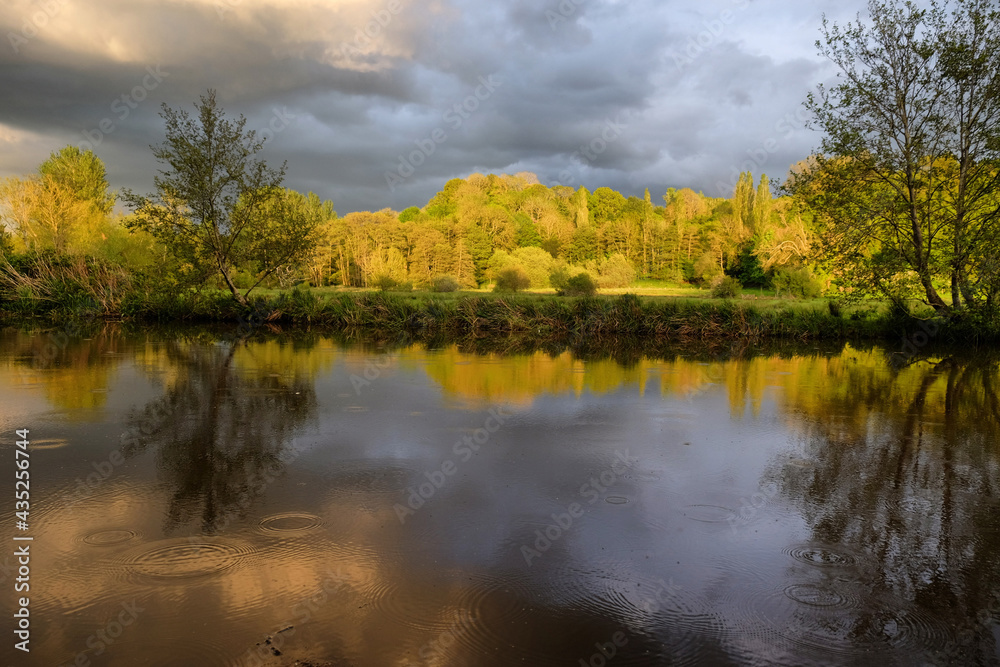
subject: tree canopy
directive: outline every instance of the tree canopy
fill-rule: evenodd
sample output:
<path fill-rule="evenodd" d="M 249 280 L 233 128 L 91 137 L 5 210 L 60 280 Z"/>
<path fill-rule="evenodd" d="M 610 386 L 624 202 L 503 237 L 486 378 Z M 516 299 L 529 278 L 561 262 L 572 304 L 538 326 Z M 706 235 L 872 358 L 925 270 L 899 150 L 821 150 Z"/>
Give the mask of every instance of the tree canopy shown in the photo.
<path fill-rule="evenodd" d="M 228 120 L 217 103 L 214 90 L 200 98 L 195 119 L 183 110 L 173 110 L 164 103 L 161 114 L 166 126 L 166 142 L 153 148 L 154 156 L 165 166 L 154 179 L 156 194 L 144 196 L 127 191 L 123 198 L 136 212 L 129 225 L 147 231 L 162 242 L 198 278 L 217 273 L 237 301 L 245 306 L 247 295 L 261 282 L 284 267 L 299 261 L 316 244 L 317 217 L 308 214 L 301 199 L 281 188 L 286 165 L 275 171 L 255 156 L 264 148 L 253 130 L 245 132 L 246 118 Z M 253 273 L 251 283 L 241 294 L 234 277 L 240 267 Z"/>
<path fill-rule="evenodd" d="M 956 316 L 966 309 L 994 312 L 1000 290 L 1000 162 L 1000 12 L 991 0 L 959 0 L 951 6 L 932 0 L 926 8 L 900 0 L 869 0 L 868 16 L 842 26 L 824 21 L 818 50 L 840 69 L 838 82 L 809 96 L 806 104 L 813 117 L 813 125 L 825 135 L 813 165 L 797 173 L 790 186 L 820 217 L 826 231 L 824 242 L 857 290 L 887 297 L 901 306 L 914 295 L 941 314 Z"/>

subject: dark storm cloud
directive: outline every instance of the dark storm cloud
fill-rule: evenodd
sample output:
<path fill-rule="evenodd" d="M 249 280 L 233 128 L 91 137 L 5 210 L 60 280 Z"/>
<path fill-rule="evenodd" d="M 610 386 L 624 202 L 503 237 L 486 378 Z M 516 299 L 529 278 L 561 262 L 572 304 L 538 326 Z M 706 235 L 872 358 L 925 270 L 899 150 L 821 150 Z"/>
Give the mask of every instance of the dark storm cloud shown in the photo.
<path fill-rule="evenodd" d="M 221 104 L 231 116 L 241 113 L 267 138 L 265 157 L 275 165 L 288 160 L 288 186 L 333 199 L 338 211 L 422 205 L 451 177 L 463 177 L 474 171 L 535 171 L 544 183 L 616 187 L 630 194 L 688 186 L 715 195 L 742 166 L 777 177 L 819 142 L 795 116 L 807 91 L 830 74 L 812 53 L 820 18 L 833 4 L 734 0 L 672 4 L 591 0 L 476 2 L 469 0 L 363 0 L 329 3 L 267 0 L 85 1 L 51 0 L 50 4 L 13 0 L 0 19 L 0 175 L 32 172 L 49 153 L 68 143 L 91 145 L 107 164 L 113 185 L 149 190 L 156 166 L 147 145 L 163 140 L 159 104 L 188 109 L 208 87 L 217 89 Z"/>

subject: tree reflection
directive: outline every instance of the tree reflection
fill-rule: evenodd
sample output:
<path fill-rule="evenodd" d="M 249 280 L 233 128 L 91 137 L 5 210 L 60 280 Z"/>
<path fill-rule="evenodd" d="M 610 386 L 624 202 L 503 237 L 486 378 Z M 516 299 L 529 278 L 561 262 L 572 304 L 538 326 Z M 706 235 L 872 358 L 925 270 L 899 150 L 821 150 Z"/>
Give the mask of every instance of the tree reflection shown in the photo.
<path fill-rule="evenodd" d="M 62 326 L 57 326 L 43 332 L 31 332 L 5 331 L 0 340 L 0 346 L 8 351 L 5 355 L 12 380 L 23 386 L 39 385 L 47 400 L 54 408 L 67 411 L 71 419 L 75 419 L 104 406 L 120 357 L 122 342 L 111 327 L 75 322 Z"/>
<path fill-rule="evenodd" d="M 997 354 L 990 354 L 971 359 L 953 357 L 920 360 L 895 374 L 884 364 L 846 364 L 828 375 L 821 405 L 806 399 L 788 406 L 790 414 L 799 414 L 812 466 L 776 465 L 768 474 L 780 479 L 784 493 L 800 510 L 818 543 L 847 546 L 868 557 L 875 570 L 869 582 L 871 595 L 889 594 L 911 607 L 900 612 L 926 613 L 947 621 L 956 634 L 939 657 L 948 664 L 995 664 L 998 648 L 993 629 L 1000 606 L 995 585 L 1000 578 L 1000 446 L 1000 409 Z M 874 613 L 856 618 L 856 631 L 865 634 L 885 621 Z"/>
<path fill-rule="evenodd" d="M 131 416 L 129 434 L 123 452 L 130 457 L 151 447 L 156 449 L 156 464 L 162 478 L 173 491 L 167 514 L 167 530 L 198 518 L 205 534 L 223 530 L 229 521 L 243 514 L 294 455 L 293 436 L 315 412 L 316 398 L 310 373 L 297 368 L 279 374 L 267 361 L 266 347 L 263 361 L 251 345 L 243 351 L 239 345 L 171 341 L 163 344 L 159 354 L 170 368 L 170 383 L 164 396 Z"/>

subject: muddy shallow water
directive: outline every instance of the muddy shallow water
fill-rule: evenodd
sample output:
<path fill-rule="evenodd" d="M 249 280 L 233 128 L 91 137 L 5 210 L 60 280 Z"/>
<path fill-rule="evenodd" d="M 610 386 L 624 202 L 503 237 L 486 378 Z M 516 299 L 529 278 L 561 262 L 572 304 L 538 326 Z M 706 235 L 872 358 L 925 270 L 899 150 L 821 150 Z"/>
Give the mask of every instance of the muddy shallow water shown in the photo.
<path fill-rule="evenodd" d="M 200 332 L 155 331 L 140 335 L 111 329 L 67 342 L 52 332 L 0 334 L 0 446 L 6 471 L 15 469 L 15 429 L 30 429 L 30 528 L 17 532 L 13 496 L 0 504 L 7 535 L 31 536 L 30 655 L 15 650 L 9 638 L 1 651 L 13 665 L 291 665 L 297 659 L 343 665 L 1000 665 L 1000 373 L 995 353 L 905 359 L 879 347 L 787 348 L 762 354 L 694 350 L 623 355 L 552 350 L 491 354 L 452 344 L 345 344 L 324 335 L 274 336 L 238 343 Z M 18 608 L 11 554 L 2 562 L 0 609 L 9 620 Z"/>

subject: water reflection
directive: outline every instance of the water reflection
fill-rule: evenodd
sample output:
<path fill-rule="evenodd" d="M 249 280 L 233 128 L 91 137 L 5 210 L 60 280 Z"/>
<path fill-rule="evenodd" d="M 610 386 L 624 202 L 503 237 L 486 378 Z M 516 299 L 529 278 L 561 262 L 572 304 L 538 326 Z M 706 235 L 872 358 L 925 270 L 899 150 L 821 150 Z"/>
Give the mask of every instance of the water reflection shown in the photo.
<path fill-rule="evenodd" d="M 0 332 L 0 347 L 5 351 L 3 364 L 11 385 L 28 390 L 40 388 L 49 404 L 56 409 L 65 411 L 73 419 L 93 419 L 106 402 L 107 393 L 114 380 L 113 374 L 125 341 L 113 326 L 107 325 L 88 329 L 85 337 L 70 338 L 62 329 L 56 328 L 32 334 L 21 331 L 7 330 Z"/>
<path fill-rule="evenodd" d="M 135 413 L 127 424 L 129 436 L 122 451 L 128 459 L 154 447 L 161 482 L 173 491 L 165 518 L 167 532 L 196 518 L 206 535 L 224 528 L 236 516 L 240 516 L 281 472 L 286 462 L 294 460 L 293 437 L 313 415 L 317 406 L 311 374 L 316 368 L 307 354 L 314 346 L 307 347 L 304 355 L 272 342 L 252 347 L 230 344 L 207 345 L 193 341 L 168 341 L 160 348 L 145 351 L 145 364 L 152 358 L 158 358 L 157 370 L 169 378 L 164 395 Z M 299 364 L 284 364 L 290 356 L 300 360 Z"/>
<path fill-rule="evenodd" d="M 648 664 L 996 664 L 1000 578 L 1000 469 L 997 355 L 937 356 L 897 368 L 878 346 L 673 347 L 667 342 L 495 339 L 402 341 L 354 340 L 313 332 L 231 341 L 204 331 L 129 333 L 110 331 L 71 344 L 45 374 L 29 367 L 38 339 L 9 331 L 0 338 L 0 393 L 26 397 L 23 409 L 40 433 L 33 463 L 49 475 L 37 492 L 40 552 L 33 566 L 46 585 L 36 594 L 36 623 L 47 629 L 36 650 L 46 664 L 70 664 L 97 632 L 132 599 L 144 611 L 100 657 L 104 664 L 292 665 L 295 660 L 369 665 Z M 93 494 L 70 507 L 61 492 L 109 455 L 98 443 L 121 443 L 124 460 Z M 82 368 L 103 375 L 100 402 L 71 401 L 44 383 L 93 388 Z M 510 417 L 467 457 L 453 446 L 480 431 L 499 407 Z M 415 513 L 402 517 L 395 511 L 423 484 L 430 490 Z M 625 451 L 627 469 L 609 467 Z M 524 544 L 540 552 L 526 563 Z M 567 519 L 571 502 L 583 508 Z"/>
<path fill-rule="evenodd" d="M 997 664 L 998 644 L 996 620 L 1000 613 L 1000 475 L 1000 402 L 997 395 L 998 356 L 987 351 L 969 359 L 953 356 L 923 359 L 896 373 L 879 361 L 854 355 L 823 371 L 827 382 L 820 400 L 790 394 L 788 407 L 803 434 L 801 460 L 779 461 L 771 472 L 810 528 L 812 546 L 798 559 L 808 565 L 801 574 L 815 578 L 818 571 L 835 575 L 822 577 L 823 595 L 841 597 L 854 590 L 853 604 L 838 604 L 837 641 L 856 650 L 875 639 L 892 644 L 922 642 L 945 664 Z M 805 620 L 813 627 L 820 619 Z"/>

